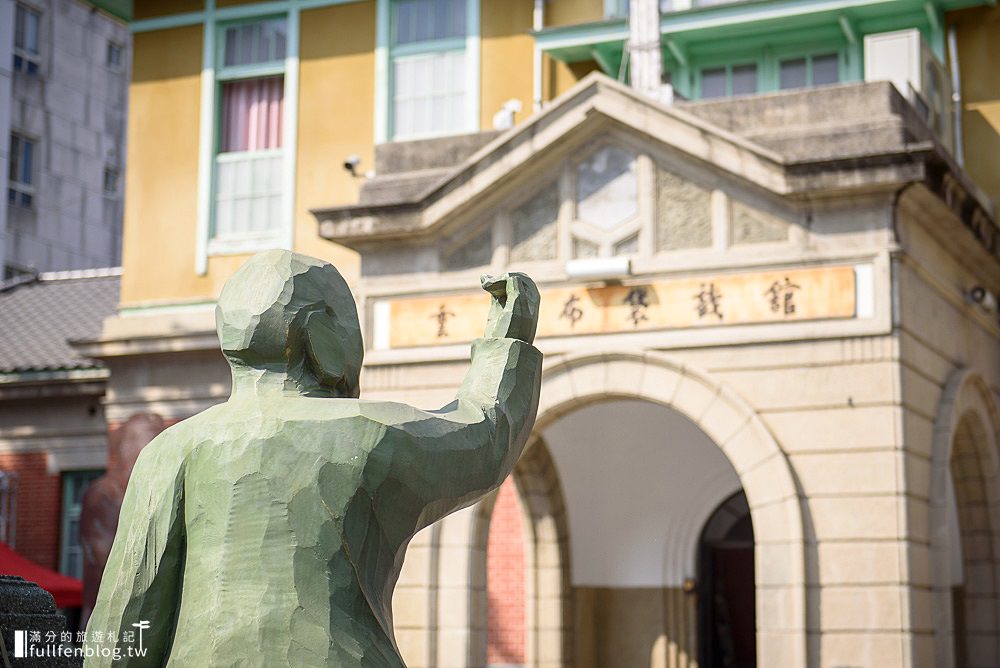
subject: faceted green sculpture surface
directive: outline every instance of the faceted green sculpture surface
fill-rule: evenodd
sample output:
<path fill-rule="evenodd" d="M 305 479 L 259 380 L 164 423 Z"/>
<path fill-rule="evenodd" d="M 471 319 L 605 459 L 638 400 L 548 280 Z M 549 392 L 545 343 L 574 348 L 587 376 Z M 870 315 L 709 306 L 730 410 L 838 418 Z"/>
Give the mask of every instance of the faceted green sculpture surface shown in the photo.
<path fill-rule="evenodd" d="M 540 298 L 533 282 L 521 273 L 482 281 L 493 300 L 485 336 L 473 344 L 471 368 L 454 401 L 437 412 L 395 403 L 358 400 L 363 350 L 355 303 L 346 282 L 331 264 L 286 251 L 270 251 L 251 258 L 225 285 L 217 307 L 218 335 L 234 376 L 231 399 L 167 429 L 143 450 L 129 483 L 114 544 L 88 631 L 115 634 L 123 656 L 113 665 L 242 666 L 403 666 L 393 638 L 391 600 L 408 542 L 421 529 L 497 488 L 514 467 L 529 435 L 537 408 L 542 354 L 532 346 Z M 145 658 L 129 657 L 121 636 L 142 622 Z M 112 665 L 112 658 L 93 657 L 85 665 Z"/>

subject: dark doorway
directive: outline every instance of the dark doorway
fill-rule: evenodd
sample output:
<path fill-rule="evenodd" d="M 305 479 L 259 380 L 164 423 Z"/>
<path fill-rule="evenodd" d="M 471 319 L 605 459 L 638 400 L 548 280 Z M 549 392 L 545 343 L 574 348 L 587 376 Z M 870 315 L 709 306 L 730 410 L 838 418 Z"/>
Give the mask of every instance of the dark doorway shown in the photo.
<path fill-rule="evenodd" d="M 746 497 L 742 491 L 735 494 L 717 508 L 710 517 L 703 528 L 699 544 L 698 610 L 699 619 L 700 663 L 701 668 L 754 668 L 756 663 L 754 548 L 753 529 Z"/>

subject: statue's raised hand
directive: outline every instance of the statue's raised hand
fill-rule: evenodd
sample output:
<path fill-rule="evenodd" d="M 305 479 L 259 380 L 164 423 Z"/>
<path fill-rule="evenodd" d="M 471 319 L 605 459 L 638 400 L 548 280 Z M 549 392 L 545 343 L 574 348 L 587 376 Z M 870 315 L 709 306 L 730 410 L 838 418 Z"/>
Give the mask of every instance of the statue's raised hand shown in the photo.
<path fill-rule="evenodd" d="M 533 280 L 523 273 L 514 272 L 497 277 L 482 275 L 481 280 L 483 289 L 493 296 L 485 333 L 486 338 L 514 338 L 530 344 L 534 338 L 537 326 L 540 297 L 538 290 Z"/>

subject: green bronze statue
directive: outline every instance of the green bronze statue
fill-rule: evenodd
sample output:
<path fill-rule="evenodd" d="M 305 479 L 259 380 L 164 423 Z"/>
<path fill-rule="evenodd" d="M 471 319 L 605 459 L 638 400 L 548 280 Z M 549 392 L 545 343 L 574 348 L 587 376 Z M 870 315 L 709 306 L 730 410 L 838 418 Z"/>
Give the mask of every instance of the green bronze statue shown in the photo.
<path fill-rule="evenodd" d="M 95 651 L 85 665 L 258 666 L 404 666 L 393 637 L 391 601 L 408 542 L 421 529 L 493 491 L 512 470 L 528 438 L 537 409 L 542 355 L 533 345 L 540 296 L 532 280 L 520 273 L 482 280 L 493 301 L 484 336 L 473 343 L 471 367 L 453 402 L 438 411 L 427 411 L 396 403 L 358 399 L 363 348 L 355 301 L 345 281 L 331 264 L 287 251 L 269 251 L 249 259 L 225 285 L 215 311 L 221 347 L 233 370 L 230 400 L 166 429 L 142 451 L 128 485 L 116 536 L 87 633 L 94 648 L 94 632 L 115 635 L 118 660 Z"/>

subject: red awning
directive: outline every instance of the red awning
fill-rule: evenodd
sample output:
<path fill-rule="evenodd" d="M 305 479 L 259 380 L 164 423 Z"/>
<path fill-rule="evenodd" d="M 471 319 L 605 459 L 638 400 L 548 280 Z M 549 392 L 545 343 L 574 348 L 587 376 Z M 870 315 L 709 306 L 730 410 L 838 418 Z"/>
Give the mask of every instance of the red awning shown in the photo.
<path fill-rule="evenodd" d="M 57 608 L 67 608 L 80 607 L 82 603 L 82 581 L 48 569 L 22 556 L 14 551 L 4 543 L 0 542 L 0 574 L 19 576 L 28 581 L 35 583 L 53 595 Z"/>

